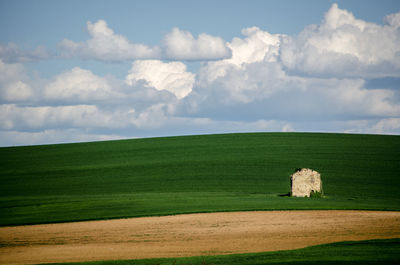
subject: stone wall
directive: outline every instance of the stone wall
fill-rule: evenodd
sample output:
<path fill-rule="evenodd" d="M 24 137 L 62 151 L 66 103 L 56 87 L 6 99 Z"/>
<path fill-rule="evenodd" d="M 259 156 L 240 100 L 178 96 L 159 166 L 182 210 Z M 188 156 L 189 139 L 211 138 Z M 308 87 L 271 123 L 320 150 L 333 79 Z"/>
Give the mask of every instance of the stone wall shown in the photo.
<path fill-rule="evenodd" d="M 320 175 L 317 171 L 315 171 L 310 169 L 304 168 L 300 170 L 291 175 L 291 196 L 298 197 L 310 197 L 310 195 L 312 191 L 317 192 L 322 192 L 322 183 Z"/>

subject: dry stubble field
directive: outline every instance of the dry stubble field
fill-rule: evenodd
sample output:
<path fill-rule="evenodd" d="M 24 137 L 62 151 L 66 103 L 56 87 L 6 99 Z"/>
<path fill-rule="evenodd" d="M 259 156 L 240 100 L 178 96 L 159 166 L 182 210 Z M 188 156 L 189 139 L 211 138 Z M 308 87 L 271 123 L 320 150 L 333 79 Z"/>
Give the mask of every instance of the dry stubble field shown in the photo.
<path fill-rule="evenodd" d="M 68 262 L 125 259 L 136 259 L 162 257 L 173 257 L 258 252 L 293 249 L 314 245 L 341 241 L 392 238 L 400 238 L 400 212 L 370 211 L 339 211 L 279 211 L 233 212 L 178 215 L 173 216 L 134 218 L 113 220 L 7 227 L 0 227 L 0 264 L 30 264 L 56 262 Z"/>

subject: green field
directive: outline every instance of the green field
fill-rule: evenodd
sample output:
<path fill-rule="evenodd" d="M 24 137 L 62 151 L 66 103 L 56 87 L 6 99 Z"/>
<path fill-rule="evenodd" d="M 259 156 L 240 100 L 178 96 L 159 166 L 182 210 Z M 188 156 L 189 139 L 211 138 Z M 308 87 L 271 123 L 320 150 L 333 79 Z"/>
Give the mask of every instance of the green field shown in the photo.
<path fill-rule="evenodd" d="M 399 264 L 400 260 L 400 239 L 387 239 L 385 240 L 372 240 L 353 242 L 342 242 L 304 248 L 296 250 L 270 252 L 251 254 L 245 254 L 218 256 L 179 258 L 137 260 L 115 261 L 89 262 L 73 263 L 61 263 L 64 264 L 96 265 L 228 265 L 271 265 L 275 264 L 298 265 L 312 264 L 321 265 L 345 264 L 346 265 Z"/>
<path fill-rule="evenodd" d="M 56 145 L 0 148 L 0 225 L 13 225 L 158 215 L 199 212 L 250 210 L 311 209 L 355 209 L 400 210 L 400 136 L 332 134 L 298 133 L 252 133 L 155 138 Z M 295 168 L 308 167 L 321 172 L 325 198 L 294 198 L 279 196 L 288 193 L 290 188 L 289 176 Z"/>

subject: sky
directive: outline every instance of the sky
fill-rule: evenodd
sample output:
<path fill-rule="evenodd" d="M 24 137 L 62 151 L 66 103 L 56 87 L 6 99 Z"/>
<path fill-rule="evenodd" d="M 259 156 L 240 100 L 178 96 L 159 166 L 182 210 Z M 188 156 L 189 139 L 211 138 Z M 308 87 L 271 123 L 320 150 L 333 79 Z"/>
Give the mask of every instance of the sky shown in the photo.
<path fill-rule="evenodd" d="M 0 0 L 0 146 L 31 145 L 178 135 L 243 132 L 320 132 L 386 134 L 400 134 L 400 0 L 362 0 L 332 1 L 328 0 L 230 1 L 128 1 Z"/>

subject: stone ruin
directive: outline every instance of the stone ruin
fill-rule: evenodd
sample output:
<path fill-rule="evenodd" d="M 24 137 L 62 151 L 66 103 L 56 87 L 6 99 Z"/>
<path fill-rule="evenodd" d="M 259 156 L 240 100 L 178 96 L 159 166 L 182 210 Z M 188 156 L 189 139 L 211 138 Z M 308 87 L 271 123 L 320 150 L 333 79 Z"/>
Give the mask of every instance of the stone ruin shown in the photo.
<path fill-rule="evenodd" d="M 310 197 L 312 192 L 317 192 L 322 194 L 322 183 L 320 175 L 318 172 L 307 168 L 301 168 L 291 175 L 291 196 L 296 197 Z"/>

